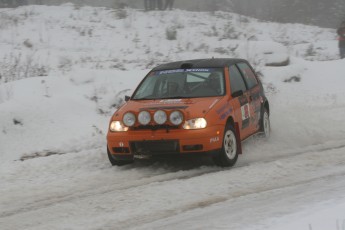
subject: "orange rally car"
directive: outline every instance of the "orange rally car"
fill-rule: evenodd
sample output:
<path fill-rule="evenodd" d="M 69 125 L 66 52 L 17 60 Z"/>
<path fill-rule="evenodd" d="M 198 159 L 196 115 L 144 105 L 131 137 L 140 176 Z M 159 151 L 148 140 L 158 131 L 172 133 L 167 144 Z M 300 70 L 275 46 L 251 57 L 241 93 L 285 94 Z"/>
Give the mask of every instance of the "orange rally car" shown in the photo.
<path fill-rule="evenodd" d="M 270 136 L 269 104 L 265 96 L 262 85 L 249 63 L 242 59 L 199 59 L 169 63 L 161 65 L 151 70 L 138 86 L 131 97 L 126 97 L 126 102 L 115 112 L 110 121 L 107 137 L 107 149 L 109 159 L 112 165 L 122 165 L 130 163 L 136 158 L 144 158 L 154 156 L 209 154 L 218 166 L 232 166 L 237 162 L 238 154 L 242 154 L 241 141 L 256 133 L 260 133 L 266 138 Z"/>

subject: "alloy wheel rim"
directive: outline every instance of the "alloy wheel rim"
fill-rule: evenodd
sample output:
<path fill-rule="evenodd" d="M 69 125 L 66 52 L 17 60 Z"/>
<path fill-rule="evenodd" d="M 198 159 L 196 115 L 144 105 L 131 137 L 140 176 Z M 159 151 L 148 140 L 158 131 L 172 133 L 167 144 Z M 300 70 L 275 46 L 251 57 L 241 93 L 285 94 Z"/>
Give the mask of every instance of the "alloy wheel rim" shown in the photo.
<path fill-rule="evenodd" d="M 230 130 L 228 130 L 225 135 L 224 138 L 224 149 L 227 156 L 230 160 L 234 159 L 236 155 L 237 151 L 237 146 L 235 134 Z"/>

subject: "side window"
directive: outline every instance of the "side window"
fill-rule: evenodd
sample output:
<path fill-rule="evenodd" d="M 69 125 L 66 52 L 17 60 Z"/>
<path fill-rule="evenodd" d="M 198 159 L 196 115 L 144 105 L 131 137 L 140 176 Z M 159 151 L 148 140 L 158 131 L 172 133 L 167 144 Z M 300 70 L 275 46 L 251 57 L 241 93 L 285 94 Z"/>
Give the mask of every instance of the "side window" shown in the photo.
<path fill-rule="evenodd" d="M 236 65 L 239 67 L 239 68 L 242 74 L 249 89 L 250 89 L 257 85 L 258 83 L 258 82 L 253 71 L 252 70 L 246 63 L 240 63 Z"/>
<path fill-rule="evenodd" d="M 242 76 L 237 67 L 233 65 L 229 67 L 230 80 L 231 88 L 231 93 L 242 90 L 244 93 L 246 90 L 246 86 Z"/>

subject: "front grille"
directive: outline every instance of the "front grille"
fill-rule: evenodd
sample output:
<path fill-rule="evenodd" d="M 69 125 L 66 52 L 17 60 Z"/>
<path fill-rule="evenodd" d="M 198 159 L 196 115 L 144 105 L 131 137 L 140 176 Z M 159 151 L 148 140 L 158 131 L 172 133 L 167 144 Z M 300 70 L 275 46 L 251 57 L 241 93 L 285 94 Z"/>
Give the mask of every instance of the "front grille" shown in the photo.
<path fill-rule="evenodd" d="M 178 140 L 161 140 L 157 141 L 138 141 L 130 142 L 131 152 L 135 153 L 133 154 L 137 154 L 148 155 L 153 154 L 157 155 L 162 154 L 179 153 L 179 144 Z"/>

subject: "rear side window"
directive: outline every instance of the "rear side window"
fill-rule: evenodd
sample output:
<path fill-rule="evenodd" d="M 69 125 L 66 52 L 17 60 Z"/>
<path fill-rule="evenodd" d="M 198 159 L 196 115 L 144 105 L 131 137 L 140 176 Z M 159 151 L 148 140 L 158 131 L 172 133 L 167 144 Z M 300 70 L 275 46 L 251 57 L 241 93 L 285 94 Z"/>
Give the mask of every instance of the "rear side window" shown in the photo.
<path fill-rule="evenodd" d="M 253 71 L 252 70 L 248 65 L 249 64 L 243 63 L 236 64 L 239 68 L 249 89 L 250 89 L 257 85 L 258 83 L 258 82 Z"/>
<path fill-rule="evenodd" d="M 233 93 L 242 90 L 244 93 L 246 90 L 246 86 L 242 76 L 237 67 L 233 65 L 229 67 L 230 80 L 231 88 L 231 93 Z"/>

